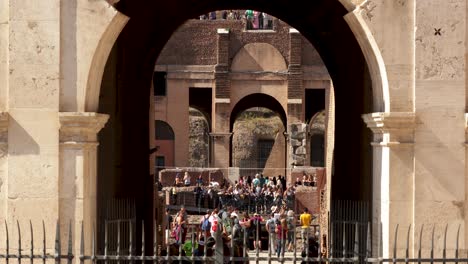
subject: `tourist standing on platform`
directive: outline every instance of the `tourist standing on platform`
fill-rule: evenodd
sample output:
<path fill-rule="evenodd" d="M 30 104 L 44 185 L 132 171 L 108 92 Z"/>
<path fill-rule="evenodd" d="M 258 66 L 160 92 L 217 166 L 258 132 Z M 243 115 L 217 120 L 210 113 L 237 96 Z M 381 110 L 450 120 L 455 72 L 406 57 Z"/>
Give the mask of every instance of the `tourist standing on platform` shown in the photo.
<path fill-rule="evenodd" d="M 288 231 L 287 226 L 286 219 L 282 219 L 278 221 L 277 222 L 276 230 L 277 238 L 277 255 L 278 259 L 282 254 L 284 257 L 285 246 L 287 233 Z"/>
<path fill-rule="evenodd" d="M 267 219 L 266 226 L 266 230 L 268 231 L 269 237 L 269 250 L 270 254 L 276 252 L 276 221 L 274 213 L 273 212 L 268 220 Z"/>
<path fill-rule="evenodd" d="M 295 227 L 295 223 L 296 219 L 295 218 L 295 214 L 293 210 L 289 210 L 287 214 L 287 216 L 286 221 L 288 230 L 287 237 L 287 248 L 289 252 L 292 252 L 294 248 L 294 239 Z"/>
<path fill-rule="evenodd" d="M 308 208 L 304 208 L 304 210 L 302 214 L 300 215 L 301 233 L 301 238 L 303 246 L 302 250 L 304 250 L 306 247 L 307 246 L 310 229 L 310 225 L 312 218 L 311 214 L 309 212 Z"/>

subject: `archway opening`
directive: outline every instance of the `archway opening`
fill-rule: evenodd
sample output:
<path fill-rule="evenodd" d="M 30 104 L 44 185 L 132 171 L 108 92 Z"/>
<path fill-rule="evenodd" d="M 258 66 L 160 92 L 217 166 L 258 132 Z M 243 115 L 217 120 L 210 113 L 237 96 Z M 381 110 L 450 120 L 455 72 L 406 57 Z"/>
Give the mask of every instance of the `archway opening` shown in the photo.
<path fill-rule="evenodd" d="M 208 0 L 195 5 L 186 0 L 148 2 L 141 0 L 122 0 L 115 6 L 122 12 L 131 18 L 117 40 L 113 53 L 109 58 L 105 75 L 101 91 L 100 112 L 109 113 L 112 119 L 106 129 L 101 134 L 101 144 L 103 151 L 100 157 L 102 161 L 100 168 L 100 176 L 103 183 L 113 182 L 103 175 L 111 171 L 116 183 L 111 188 L 105 189 L 113 197 L 134 197 L 137 201 L 137 219 L 153 220 L 153 183 L 150 177 L 148 153 L 149 139 L 148 135 L 149 103 L 150 88 L 156 59 L 173 32 L 186 20 L 214 10 L 237 9 L 250 9 L 262 10 L 285 21 L 304 35 L 317 49 L 333 80 L 336 101 L 334 171 L 332 179 L 332 199 L 343 199 L 370 200 L 372 188 L 370 134 L 361 119 L 361 114 L 368 113 L 373 109 L 371 80 L 366 61 L 355 37 L 343 17 L 347 12 L 338 0 L 304 1 L 292 4 L 284 1 L 271 1 L 267 4 L 259 0 L 251 0 L 247 1 L 231 0 L 224 1 Z M 288 100 L 299 100 L 303 98 L 292 91 L 288 95 Z M 105 153 L 114 148 L 116 150 L 111 157 L 104 157 Z M 296 61 L 292 60 L 288 62 L 288 69 L 294 69 Z M 214 97 L 222 100 L 226 99 L 226 95 L 216 93 Z M 215 63 L 219 69 L 227 69 L 227 65 Z M 109 93 L 114 94 L 111 99 L 105 100 Z M 151 242 L 151 234 L 145 233 Z M 102 166 L 106 162 L 111 168 Z M 192 8 L 179 8 L 187 5 Z M 349 155 L 351 149 L 355 155 Z"/>
<path fill-rule="evenodd" d="M 286 148 L 286 142 L 284 136 L 285 128 L 282 121 L 277 113 L 269 109 L 261 107 L 249 108 L 241 112 L 236 118 L 234 122 L 233 127 L 231 163 L 233 167 L 238 167 L 240 176 L 253 177 L 258 173 L 268 176 L 285 175 L 287 149 Z"/>

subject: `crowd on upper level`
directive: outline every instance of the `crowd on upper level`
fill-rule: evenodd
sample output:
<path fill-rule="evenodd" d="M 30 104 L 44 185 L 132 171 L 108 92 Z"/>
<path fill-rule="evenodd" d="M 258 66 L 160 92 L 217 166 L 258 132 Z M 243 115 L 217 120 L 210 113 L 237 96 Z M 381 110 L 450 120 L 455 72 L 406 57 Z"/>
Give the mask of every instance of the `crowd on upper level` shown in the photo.
<path fill-rule="evenodd" d="M 267 13 L 251 10 L 223 10 L 218 12 L 214 11 L 207 14 L 200 15 L 200 20 L 215 20 L 219 19 L 230 20 L 246 20 L 246 30 L 269 29 L 273 29 L 273 17 Z"/>

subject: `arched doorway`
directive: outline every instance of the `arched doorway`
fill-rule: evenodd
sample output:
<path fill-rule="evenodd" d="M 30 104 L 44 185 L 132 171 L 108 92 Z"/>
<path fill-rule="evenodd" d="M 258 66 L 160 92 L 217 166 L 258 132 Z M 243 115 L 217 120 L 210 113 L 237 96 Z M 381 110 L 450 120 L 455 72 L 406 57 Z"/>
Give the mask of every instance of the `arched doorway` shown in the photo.
<path fill-rule="evenodd" d="M 243 167 L 249 167 L 253 170 L 248 169 L 244 172 L 252 174 L 255 170 L 259 171 L 262 167 L 262 172 L 265 170 L 264 166 L 266 166 L 272 149 L 276 146 L 275 151 L 280 150 L 283 155 L 272 156 L 271 159 L 276 158 L 282 166 L 277 166 L 277 170 L 270 171 L 271 175 L 280 173 L 285 175 L 286 163 L 286 146 L 284 136 L 287 125 L 287 117 L 283 106 L 273 97 L 266 94 L 254 93 L 244 97 L 236 103 L 231 112 L 230 119 L 230 130 L 233 135 L 230 148 L 230 166 Z M 234 140 L 236 136 L 235 123 L 239 120 L 245 120 L 250 116 L 258 120 L 251 122 L 252 129 L 248 132 L 252 133 L 251 143 L 257 147 L 255 154 L 255 163 L 243 164 L 241 160 L 251 160 L 254 156 L 244 157 L 241 155 L 237 157 L 233 155 L 240 154 L 235 150 L 240 150 L 240 146 L 234 147 L 233 144 Z M 277 118 L 277 122 L 271 120 L 270 124 L 266 124 L 266 119 L 262 118 L 268 115 L 272 115 L 274 113 Z M 260 127 L 258 134 L 253 131 L 255 127 L 261 125 L 262 121 L 264 126 Z M 247 143 L 248 139 L 244 139 L 238 142 L 242 144 Z M 260 130 L 268 130 L 270 127 L 273 131 L 268 132 Z M 260 150 L 259 145 L 264 145 Z M 281 144 L 284 148 L 278 148 Z M 240 130 L 236 133 L 242 133 Z M 263 119 L 259 121 L 259 117 Z M 274 164 L 278 165 L 278 161 Z M 245 111 L 250 110 L 250 113 Z M 274 167 L 270 165 L 271 169 Z M 239 125 L 237 128 L 240 129 Z"/>
<path fill-rule="evenodd" d="M 117 154 L 120 186 L 114 193 L 134 197 L 139 201 L 137 210 L 138 218 L 153 219 L 153 215 L 144 208 L 152 208 L 152 192 L 150 180 L 146 179 L 148 174 L 147 153 L 148 145 L 148 96 L 155 60 L 172 32 L 187 19 L 192 18 L 209 11 L 220 9 L 242 9 L 251 8 L 264 11 L 284 20 L 301 32 L 318 50 L 333 80 L 336 101 L 335 152 L 335 170 L 332 180 L 333 194 L 336 199 L 370 199 L 372 182 L 371 173 L 371 163 L 370 134 L 361 119 L 361 115 L 369 112 L 373 109 L 382 111 L 388 108 L 385 102 L 386 87 L 384 74 L 379 67 L 379 56 L 375 54 L 363 53 L 355 36 L 347 23 L 343 18 L 348 12 L 339 1 L 326 0 L 293 4 L 280 1 L 273 1 L 265 5 L 260 1 L 211 1 L 201 2 L 192 8 L 181 11 L 180 6 L 190 4 L 183 0 L 176 1 L 147 3 L 142 1 L 131 1 L 121 0 L 116 6 L 120 11 L 132 18 L 119 36 L 114 49 L 117 61 L 114 73 L 108 70 L 104 78 L 116 78 L 118 111 L 106 111 L 105 107 L 101 107 L 100 111 L 115 115 L 117 121 L 114 136 L 111 140 L 119 150 Z M 299 96 L 292 91 L 288 95 L 288 99 L 299 100 Z M 217 65 L 220 72 L 227 68 L 227 61 Z M 359 39 L 363 45 L 373 46 L 370 41 Z M 356 154 L 350 158 L 348 153 L 351 148 Z M 287 68 L 293 69 L 295 64 L 293 59 Z M 215 95 L 223 100 L 222 93 Z M 368 71 L 371 65 L 373 74 Z"/>
<path fill-rule="evenodd" d="M 158 175 L 159 170 L 163 169 L 167 166 L 171 167 L 174 166 L 174 154 L 175 148 L 174 144 L 175 138 L 174 132 L 171 126 L 167 123 L 163 121 L 159 120 L 155 120 L 155 144 L 156 148 L 155 167 L 155 175 Z"/>

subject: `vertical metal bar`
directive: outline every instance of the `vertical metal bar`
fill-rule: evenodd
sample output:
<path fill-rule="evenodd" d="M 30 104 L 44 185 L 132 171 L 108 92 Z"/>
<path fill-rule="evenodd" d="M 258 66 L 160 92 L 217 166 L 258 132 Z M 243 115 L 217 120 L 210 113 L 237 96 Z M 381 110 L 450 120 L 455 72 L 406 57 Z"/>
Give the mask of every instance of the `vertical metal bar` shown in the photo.
<path fill-rule="evenodd" d="M 107 264 L 108 264 L 108 232 L 108 221 L 106 218 L 105 222 L 104 233 L 105 238 L 104 239 L 104 263 Z"/>
<path fill-rule="evenodd" d="M 154 220 L 154 233 L 153 240 L 154 238 L 153 255 L 153 264 L 155 264 L 157 263 L 158 249 L 158 226 L 156 220 Z M 192 249 L 194 245 L 193 243 L 192 247 Z"/>
<path fill-rule="evenodd" d="M 246 228 L 244 228 L 243 231 L 244 231 L 243 242 L 243 255 L 242 255 L 245 259 L 246 255 L 246 247 L 248 246 L 247 243 L 247 239 L 248 233 Z"/>
<path fill-rule="evenodd" d="M 394 240 L 393 251 L 393 263 L 396 264 L 397 252 L 398 235 L 399 224 L 397 224 L 395 230 Z"/>
<path fill-rule="evenodd" d="M 405 262 L 407 264 L 409 263 L 408 258 L 409 260 L 409 239 L 410 237 L 411 223 L 408 228 L 406 242 L 406 247 Z"/>
<path fill-rule="evenodd" d="M 133 221 L 130 221 L 129 228 L 129 263 L 132 264 L 134 263 L 133 252 Z M 168 255 L 169 253 L 169 246 L 168 248 Z"/>
<path fill-rule="evenodd" d="M 230 254 L 231 258 L 234 257 L 234 233 L 235 235 L 234 230 L 235 232 L 234 227 L 236 225 L 232 225 L 234 226 L 231 229 L 231 233 L 230 248 L 231 248 L 230 250 Z M 216 241 L 218 247 L 219 242 L 220 241 Z M 232 263 L 232 258 L 231 261 Z"/>
<path fill-rule="evenodd" d="M 297 258 L 297 234 L 296 230 L 297 224 L 296 215 L 294 215 L 294 219 L 293 224 L 294 228 L 293 239 L 294 246 L 293 244 L 293 264 L 296 264 Z"/>
<path fill-rule="evenodd" d="M 61 253 L 61 249 L 60 232 L 60 225 L 58 220 L 57 219 L 56 230 L 55 248 L 55 262 L 56 264 L 60 264 Z"/>
<path fill-rule="evenodd" d="M 382 254 L 381 249 L 381 241 L 383 237 L 382 222 L 379 222 L 379 234 L 377 246 L 377 254 L 380 258 L 381 252 Z M 378 262 L 381 263 L 381 261 Z"/>
<path fill-rule="evenodd" d="M 367 225 L 367 229 L 366 244 L 366 257 L 367 259 L 371 257 L 372 255 L 372 250 L 371 233 L 371 225 L 370 220 Z"/>
<path fill-rule="evenodd" d="M 116 251 L 117 255 L 117 264 L 120 264 L 120 253 L 121 237 L 121 232 L 120 234 L 121 228 L 121 219 L 120 219 L 118 220 L 117 221 L 117 253 Z"/>
<path fill-rule="evenodd" d="M 43 264 L 46 264 L 46 237 L 45 232 L 46 234 L 45 228 L 45 224 L 43 219 L 42 221 L 43 238 L 43 245 L 42 256 Z"/>
<path fill-rule="evenodd" d="M 257 218 L 257 223 L 255 233 L 256 231 L 256 236 L 254 238 L 254 243 L 256 250 L 256 256 L 255 260 L 256 264 L 259 264 L 259 247 L 261 244 L 261 242 L 259 243 L 256 241 L 261 241 L 261 240 L 259 236 L 259 229 L 261 224 L 260 222 L 260 218 Z M 257 217 L 259 217 L 258 215 Z M 256 238 L 257 240 L 255 240 Z"/>
<path fill-rule="evenodd" d="M 16 223 L 17 222 L 18 238 L 18 257 L 17 255 L 18 260 L 18 264 L 21 264 L 21 258 L 22 252 L 21 254 L 22 249 L 21 240 L 21 232 L 19 222 L 17 219 Z"/>
<path fill-rule="evenodd" d="M 141 253 L 142 259 L 142 263 L 145 263 L 144 259 L 145 255 L 145 224 L 143 219 L 142 221 L 142 244 Z"/>
<path fill-rule="evenodd" d="M 84 264 L 84 254 L 85 256 L 84 248 L 85 244 L 84 243 L 84 224 L 82 220 L 81 222 L 81 226 L 80 243 L 80 254 L 79 258 L 80 260 L 80 264 Z"/>
<path fill-rule="evenodd" d="M 356 259 L 359 255 L 359 236 L 358 227 L 358 223 L 356 220 L 355 225 L 355 229 L 354 246 L 354 256 Z"/>
<path fill-rule="evenodd" d="M 446 224 L 444 234 L 444 238 L 443 253 L 443 264 L 447 263 L 446 262 L 446 242 L 447 234 L 448 224 Z"/>
<path fill-rule="evenodd" d="M 192 245 L 191 249 L 192 251 L 191 258 L 192 264 L 196 263 L 195 262 L 194 256 L 195 250 L 194 251 L 195 247 L 195 235 L 194 226 L 192 226 L 191 229 L 192 230 L 191 235 L 191 241 Z M 154 264 L 156 264 L 155 262 Z"/>
<path fill-rule="evenodd" d="M 206 263 L 207 251 L 207 242 L 208 236 L 207 238 L 206 232 L 203 232 L 204 240 L 204 263 Z"/>
<path fill-rule="evenodd" d="M 180 226 L 179 231 L 179 238 L 178 240 L 180 241 L 177 241 L 179 245 L 179 257 L 182 257 L 182 238 L 183 230 L 182 226 Z M 182 260 L 180 259 L 179 258 L 179 263 L 182 264 Z"/>
<path fill-rule="evenodd" d="M 432 264 L 435 262 L 433 261 L 434 255 L 434 239 L 435 227 L 435 223 L 432 230 L 431 248 L 430 253 L 430 259 L 431 259 L 430 263 Z"/>
<path fill-rule="evenodd" d="M 30 227 L 30 236 L 31 240 L 30 251 L 30 263 L 33 264 L 34 256 L 34 240 L 33 229 L 31 220 L 29 221 Z"/>
<path fill-rule="evenodd" d="M 343 234 L 343 241 L 342 256 L 343 258 L 346 257 L 346 252 L 347 254 L 346 249 L 347 245 L 346 240 L 346 234 L 345 229 L 346 231 L 345 222 L 343 222 L 342 226 L 343 230 L 342 228 Z"/>
<path fill-rule="evenodd" d="M 91 259 L 93 264 L 97 263 L 96 262 L 96 245 L 95 245 L 96 243 L 95 238 L 96 240 L 95 226 L 93 222 L 92 238 L 92 255 Z"/>
<path fill-rule="evenodd" d="M 6 238 L 6 264 L 10 263 L 9 262 L 9 237 L 8 226 L 6 220 L 4 220 L 5 224 Z"/>
<path fill-rule="evenodd" d="M 273 248 L 271 247 L 272 241 L 271 242 L 272 238 L 272 233 L 270 230 L 268 233 L 268 242 L 267 240 L 268 246 L 268 264 L 272 263 L 271 262 L 271 253 L 274 249 L 274 246 Z M 266 224 L 268 224 L 267 222 Z"/>
<path fill-rule="evenodd" d="M 330 235 L 329 240 L 329 257 L 333 258 L 334 241 L 333 237 L 334 233 L 334 221 L 333 223 L 330 219 L 330 226 L 329 224 L 330 232 L 329 230 Z"/>
<path fill-rule="evenodd" d="M 419 238 L 418 254 L 418 264 L 421 264 L 421 256 L 422 258 L 421 254 L 422 242 L 422 237 L 424 225 L 423 223 L 421 226 Z"/>
<path fill-rule="evenodd" d="M 72 223 L 70 219 L 69 225 L 68 248 L 67 258 L 67 262 L 68 264 L 72 264 L 73 257 L 72 240 Z"/>
<path fill-rule="evenodd" d="M 459 263 L 458 262 L 459 250 L 459 238 L 460 228 L 460 224 L 459 224 L 457 232 L 456 241 L 455 257 L 456 261 L 455 259 L 455 264 Z"/>

